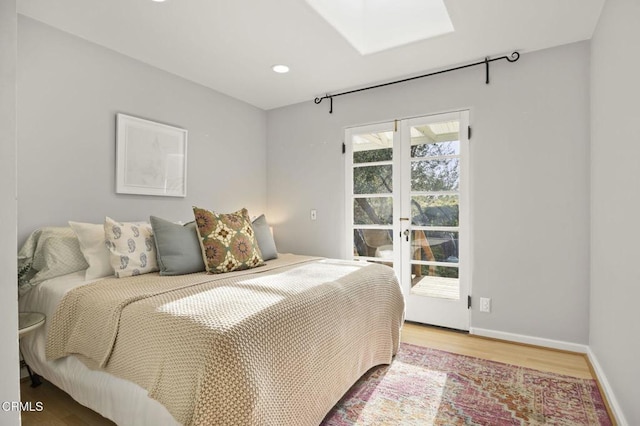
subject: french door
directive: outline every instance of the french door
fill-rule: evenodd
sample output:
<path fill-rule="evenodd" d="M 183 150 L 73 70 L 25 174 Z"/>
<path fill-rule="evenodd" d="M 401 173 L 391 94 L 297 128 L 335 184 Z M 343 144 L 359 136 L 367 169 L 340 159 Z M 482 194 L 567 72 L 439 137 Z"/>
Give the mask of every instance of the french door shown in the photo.
<path fill-rule="evenodd" d="M 345 135 L 346 181 L 347 254 L 353 259 L 384 264 L 393 267 L 402 285 L 406 304 L 406 320 L 465 330 L 469 328 L 468 298 L 470 283 L 468 152 L 468 110 L 346 129 Z"/>

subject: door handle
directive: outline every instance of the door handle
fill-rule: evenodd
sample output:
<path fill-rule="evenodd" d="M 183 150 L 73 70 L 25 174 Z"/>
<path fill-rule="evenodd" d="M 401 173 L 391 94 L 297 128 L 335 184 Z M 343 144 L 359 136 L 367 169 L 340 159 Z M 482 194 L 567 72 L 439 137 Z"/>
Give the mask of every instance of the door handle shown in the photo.
<path fill-rule="evenodd" d="M 407 243 L 409 240 L 409 236 L 410 232 L 408 229 L 404 231 L 403 234 L 405 235 Z"/>

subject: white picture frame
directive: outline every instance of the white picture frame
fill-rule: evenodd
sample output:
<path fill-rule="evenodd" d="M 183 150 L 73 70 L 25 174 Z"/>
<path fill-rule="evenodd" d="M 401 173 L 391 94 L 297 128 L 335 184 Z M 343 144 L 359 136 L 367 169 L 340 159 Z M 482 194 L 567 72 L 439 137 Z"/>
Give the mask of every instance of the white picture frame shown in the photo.
<path fill-rule="evenodd" d="M 134 194 L 160 196 L 186 197 L 187 181 L 187 130 L 180 128 L 120 113 L 118 113 L 116 120 L 116 192 L 120 194 Z"/>

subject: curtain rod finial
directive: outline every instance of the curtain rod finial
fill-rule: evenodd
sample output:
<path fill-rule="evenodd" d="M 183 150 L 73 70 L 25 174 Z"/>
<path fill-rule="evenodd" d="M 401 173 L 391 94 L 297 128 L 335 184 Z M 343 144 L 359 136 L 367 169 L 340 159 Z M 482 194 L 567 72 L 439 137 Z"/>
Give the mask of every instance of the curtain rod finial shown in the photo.
<path fill-rule="evenodd" d="M 511 62 L 515 62 L 520 58 L 520 54 L 518 51 L 514 51 L 510 56 L 511 57 L 506 57 L 507 61 Z"/>

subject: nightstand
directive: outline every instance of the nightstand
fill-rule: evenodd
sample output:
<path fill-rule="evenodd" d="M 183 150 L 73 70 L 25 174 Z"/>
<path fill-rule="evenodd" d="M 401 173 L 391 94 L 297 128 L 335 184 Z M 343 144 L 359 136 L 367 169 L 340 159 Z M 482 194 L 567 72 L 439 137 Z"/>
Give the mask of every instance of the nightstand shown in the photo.
<path fill-rule="evenodd" d="M 44 314 L 37 312 L 19 312 L 19 336 L 20 338 L 32 331 L 44 325 L 46 318 Z M 25 361 L 20 350 L 21 360 L 21 367 L 23 366 L 27 368 L 31 382 L 31 387 L 36 387 L 41 384 L 40 377 L 35 373 L 33 373 L 30 367 Z"/>

